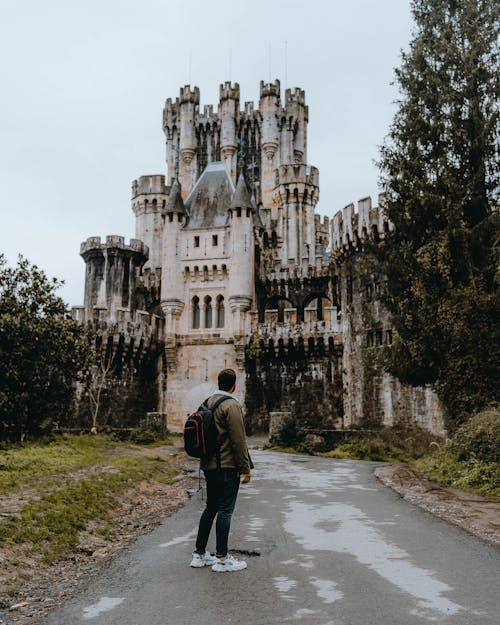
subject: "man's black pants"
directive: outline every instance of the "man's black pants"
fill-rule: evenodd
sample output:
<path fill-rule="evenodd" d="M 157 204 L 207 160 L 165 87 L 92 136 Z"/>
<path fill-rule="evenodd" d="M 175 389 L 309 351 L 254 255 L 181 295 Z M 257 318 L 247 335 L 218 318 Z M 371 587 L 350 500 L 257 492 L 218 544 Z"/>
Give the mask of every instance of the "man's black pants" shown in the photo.
<path fill-rule="evenodd" d="M 204 555 L 215 516 L 217 515 L 216 526 L 216 557 L 225 557 L 228 552 L 228 537 L 230 529 L 232 515 L 235 505 L 239 488 L 240 480 L 239 472 L 235 469 L 223 469 L 211 471 L 205 471 L 207 490 L 207 496 L 206 507 L 200 518 L 198 533 L 196 543 L 196 552 Z"/>

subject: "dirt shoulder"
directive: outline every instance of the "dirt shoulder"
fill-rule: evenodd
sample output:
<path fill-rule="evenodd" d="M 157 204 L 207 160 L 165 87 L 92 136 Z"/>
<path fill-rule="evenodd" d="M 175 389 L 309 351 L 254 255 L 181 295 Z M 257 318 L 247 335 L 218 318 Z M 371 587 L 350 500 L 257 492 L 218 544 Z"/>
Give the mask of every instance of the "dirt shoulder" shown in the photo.
<path fill-rule="evenodd" d="M 14 624 L 21 625 L 37 623 L 40 618 L 75 594 L 94 575 L 109 564 L 113 557 L 139 536 L 150 531 L 184 504 L 189 495 L 188 491 L 195 486 L 193 478 L 197 472 L 197 463 L 189 461 L 183 451 L 173 446 L 156 447 L 152 448 L 124 445 L 109 450 L 110 456 L 129 456 L 161 457 L 168 461 L 168 467 L 175 472 L 175 477 L 166 483 L 149 478 L 135 483 L 117 495 L 113 507 L 106 511 L 106 518 L 90 520 L 80 534 L 78 546 L 63 558 L 52 564 L 45 564 L 39 558 L 28 556 L 25 545 L 7 544 L 0 547 L 0 625 Z M 78 479 L 95 471 L 95 466 L 78 471 Z M 29 498 L 29 493 L 24 491 L 24 501 Z M 12 509 L 11 500 L 8 509 Z"/>
<path fill-rule="evenodd" d="M 383 466 L 375 469 L 375 475 L 384 484 L 390 487 L 406 500 L 422 508 L 440 518 L 460 527 L 470 533 L 493 545 L 500 547 L 500 503 L 470 492 L 442 485 L 430 479 L 409 465 L 397 463 Z"/>

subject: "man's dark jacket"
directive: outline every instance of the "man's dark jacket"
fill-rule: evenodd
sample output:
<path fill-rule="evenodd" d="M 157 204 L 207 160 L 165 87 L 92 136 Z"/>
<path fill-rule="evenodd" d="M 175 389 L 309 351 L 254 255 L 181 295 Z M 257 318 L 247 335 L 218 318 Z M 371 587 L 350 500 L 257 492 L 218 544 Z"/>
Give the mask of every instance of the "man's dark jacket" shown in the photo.
<path fill-rule="evenodd" d="M 215 423 L 221 440 L 220 449 L 220 459 L 221 463 L 220 468 L 225 469 L 236 469 L 242 474 L 246 474 L 250 473 L 250 460 L 246 440 L 246 436 L 242 410 L 238 401 L 233 398 L 228 398 L 217 407 L 214 414 Z M 215 456 L 207 460 L 201 460 L 200 466 L 202 470 L 208 471 L 217 469 L 217 458 Z M 220 399 L 225 395 L 216 393 L 207 402 L 209 409 Z"/>

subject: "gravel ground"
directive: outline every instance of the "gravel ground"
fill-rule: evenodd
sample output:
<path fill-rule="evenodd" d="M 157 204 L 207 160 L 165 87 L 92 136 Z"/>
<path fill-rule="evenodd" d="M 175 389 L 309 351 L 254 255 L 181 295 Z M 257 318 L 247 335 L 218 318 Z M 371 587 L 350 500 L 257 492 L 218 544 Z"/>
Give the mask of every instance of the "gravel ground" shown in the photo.
<path fill-rule="evenodd" d="M 380 467 L 375 470 L 375 475 L 383 483 L 397 492 L 401 497 L 440 518 L 460 527 L 470 533 L 495 546 L 500 546 L 500 503 L 470 492 L 450 487 L 443 486 L 431 480 L 407 464 L 392 464 Z"/>

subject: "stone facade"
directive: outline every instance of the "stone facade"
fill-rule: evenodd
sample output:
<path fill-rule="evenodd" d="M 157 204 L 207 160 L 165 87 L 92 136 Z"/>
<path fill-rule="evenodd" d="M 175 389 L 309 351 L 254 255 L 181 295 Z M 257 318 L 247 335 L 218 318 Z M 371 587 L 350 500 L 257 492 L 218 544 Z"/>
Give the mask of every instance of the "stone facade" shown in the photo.
<path fill-rule="evenodd" d="M 385 281 L 364 244 L 368 239 L 381 239 L 393 226 L 385 219 L 382 205 L 373 209 L 369 198 L 336 214 L 332 222 L 314 213 L 319 199 L 319 170 L 307 164 L 308 109 L 302 89 L 287 89 L 282 102 L 279 80 L 268 84 L 261 82 L 258 108 L 248 101 L 240 108 L 238 83 L 221 84 L 218 109 L 208 105 L 200 112 L 198 89 L 184 86 L 176 100 L 167 99 L 162 119 L 166 142 L 167 174 L 143 176 L 132 183 L 132 209 L 136 218 L 136 236 L 127 246 L 122 237 L 90 238 L 80 246 L 86 269 L 84 306 L 73 310 L 79 320 L 93 325 L 111 343 L 145 351 L 157 362 L 156 409 L 166 414 L 170 429 L 180 429 L 185 418 L 215 387 L 218 371 L 229 366 L 239 373 L 237 394 L 246 407 L 248 423 L 263 430 L 269 427 L 269 414 L 293 413 L 311 429 L 338 429 L 375 421 L 392 425 L 402 418 L 418 422 L 435 432 L 443 432 L 441 411 L 433 390 L 406 388 L 381 370 L 376 361 L 377 348 L 391 339 L 390 319 L 378 300 Z"/>

